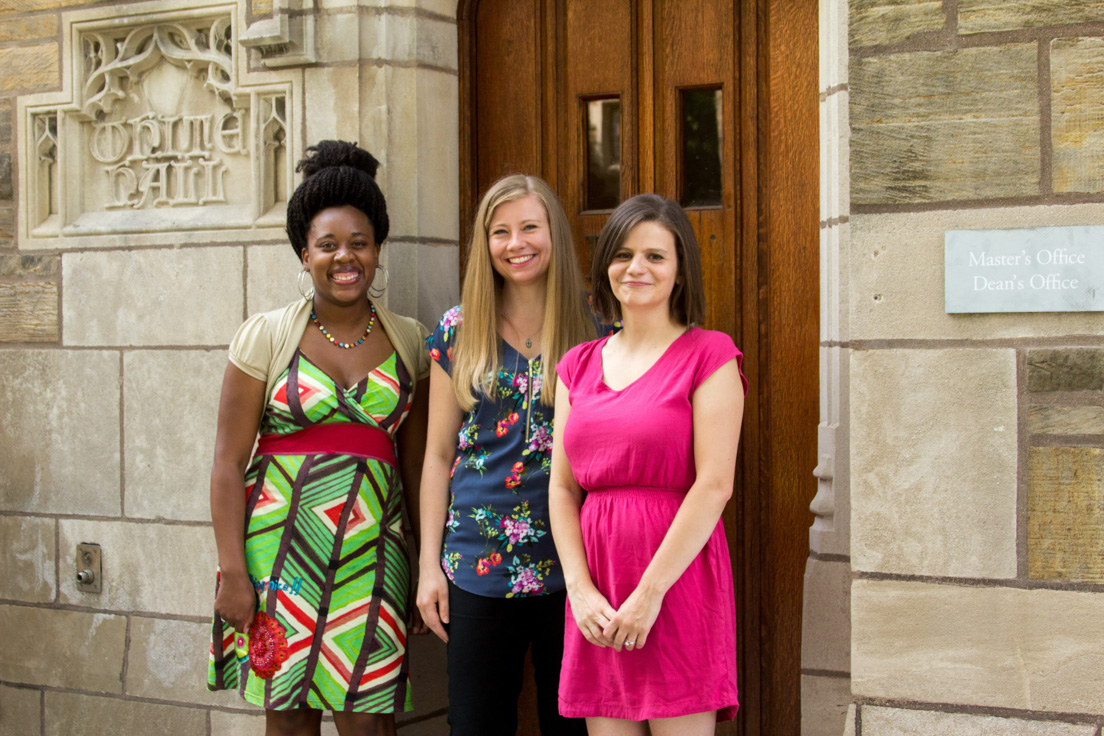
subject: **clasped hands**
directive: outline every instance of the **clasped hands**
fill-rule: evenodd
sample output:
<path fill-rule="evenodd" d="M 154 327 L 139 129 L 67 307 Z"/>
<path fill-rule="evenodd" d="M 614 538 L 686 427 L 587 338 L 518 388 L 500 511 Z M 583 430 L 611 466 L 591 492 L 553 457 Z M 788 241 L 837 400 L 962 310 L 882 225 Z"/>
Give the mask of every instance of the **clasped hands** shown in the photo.
<path fill-rule="evenodd" d="M 643 648 L 658 615 L 663 599 L 661 595 L 644 593 L 638 586 L 618 609 L 614 609 L 603 594 L 591 585 L 589 588 L 570 598 L 572 613 L 581 632 L 590 643 L 604 647 L 612 647 L 619 652 L 624 648 L 630 650 Z"/>

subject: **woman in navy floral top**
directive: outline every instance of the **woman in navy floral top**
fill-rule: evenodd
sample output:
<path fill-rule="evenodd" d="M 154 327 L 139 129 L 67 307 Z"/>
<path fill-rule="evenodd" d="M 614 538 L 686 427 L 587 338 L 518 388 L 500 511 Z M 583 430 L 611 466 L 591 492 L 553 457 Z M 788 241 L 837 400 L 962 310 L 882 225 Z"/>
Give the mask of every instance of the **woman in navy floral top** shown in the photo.
<path fill-rule="evenodd" d="M 584 291 L 566 216 L 552 191 L 539 178 L 516 175 L 499 180 L 486 193 L 477 212 L 460 305 L 446 312 L 427 344 L 432 359 L 429 427 L 421 490 L 422 539 L 417 603 L 428 626 L 448 644 L 449 716 L 452 736 L 513 736 L 517 727 L 517 703 L 526 651 L 531 651 L 537 682 L 539 719 L 543 736 L 586 733 L 584 722 L 558 716 L 557 692 L 563 642 L 565 586 L 549 527 L 547 501 L 556 378 L 553 367 L 568 349 L 597 335 L 583 296 Z"/>

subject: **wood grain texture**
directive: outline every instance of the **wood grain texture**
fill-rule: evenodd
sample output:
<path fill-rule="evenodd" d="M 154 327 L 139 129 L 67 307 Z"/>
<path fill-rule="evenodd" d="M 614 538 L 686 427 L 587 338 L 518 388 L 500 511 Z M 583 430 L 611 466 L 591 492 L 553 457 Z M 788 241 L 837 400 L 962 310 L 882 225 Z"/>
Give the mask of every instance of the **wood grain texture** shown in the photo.
<path fill-rule="evenodd" d="M 781 635 L 772 638 L 774 650 L 765 654 L 772 667 L 765 686 L 768 698 L 763 734 L 798 734 L 800 730 L 800 637 L 801 621 L 804 564 L 808 556 L 807 535 L 794 537 L 795 529 L 808 529 L 812 518 L 808 507 L 817 489 L 812 472 L 816 464 L 818 410 L 819 268 L 818 207 L 819 203 L 818 148 L 817 3 L 812 0 L 771 0 L 768 34 L 769 121 L 767 200 L 769 209 L 766 245 L 769 290 L 770 332 L 767 350 L 771 404 L 769 410 L 770 473 L 768 546 L 771 568 L 770 589 L 764 600 L 770 609 L 768 614 Z"/>
<path fill-rule="evenodd" d="M 586 0 L 539 0 L 538 37 L 531 55 L 540 69 L 522 69 L 522 79 L 540 78 L 542 124 L 512 128 L 509 150 L 539 150 L 541 171 L 564 200 L 583 263 L 609 212 L 585 210 L 585 100 L 617 94 L 622 101 L 621 198 L 647 190 L 679 198 L 680 94 L 685 88 L 720 87 L 723 100 L 722 206 L 687 211 L 701 243 L 708 309 L 706 326 L 730 333 L 745 354 L 744 371 L 750 383 L 733 500 L 723 514 L 736 577 L 741 708 L 735 723 L 718 725 L 717 734 L 796 736 L 800 733 L 800 634 L 801 598 L 814 477 L 818 412 L 818 177 L 817 4 L 811 0 Z M 502 55 L 483 50 L 488 34 L 463 19 L 492 17 L 483 10 L 506 0 L 483 0 L 476 10 L 461 11 L 461 100 L 484 99 L 480 88 L 505 83 L 464 69 L 466 59 L 494 69 Z M 471 189 L 487 176 L 482 169 L 504 154 L 484 152 L 483 109 L 478 109 L 462 134 L 463 203 L 476 201 Z M 531 691 L 525 691 L 519 734 L 537 733 Z M 463 35 L 480 48 L 464 52 Z"/>

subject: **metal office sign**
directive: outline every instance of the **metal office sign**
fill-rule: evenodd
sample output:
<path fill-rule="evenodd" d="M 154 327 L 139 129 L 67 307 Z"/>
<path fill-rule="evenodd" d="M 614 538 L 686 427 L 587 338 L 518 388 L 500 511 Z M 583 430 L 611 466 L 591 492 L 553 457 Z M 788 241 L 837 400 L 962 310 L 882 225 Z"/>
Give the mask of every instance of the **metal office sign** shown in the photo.
<path fill-rule="evenodd" d="M 1104 225 L 998 230 L 960 230 L 945 232 L 945 312 L 950 313 L 1099 311 L 1104 311 Z"/>

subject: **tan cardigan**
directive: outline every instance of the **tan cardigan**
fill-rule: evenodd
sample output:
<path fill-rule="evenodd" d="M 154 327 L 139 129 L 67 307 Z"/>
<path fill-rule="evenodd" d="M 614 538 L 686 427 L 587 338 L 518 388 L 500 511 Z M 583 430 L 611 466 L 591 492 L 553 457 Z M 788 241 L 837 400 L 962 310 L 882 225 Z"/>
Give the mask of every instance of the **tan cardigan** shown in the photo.
<path fill-rule="evenodd" d="M 283 308 L 251 316 L 242 324 L 231 343 L 229 358 L 232 363 L 248 375 L 266 383 L 265 407 L 271 398 L 277 381 L 291 361 L 309 320 L 312 302 L 307 300 L 297 300 Z M 412 374 L 415 383 L 429 375 L 430 361 L 425 346 L 426 328 L 415 319 L 395 314 L 378 303 L 374 303 L 379 321 L 403 363 Z"/>

